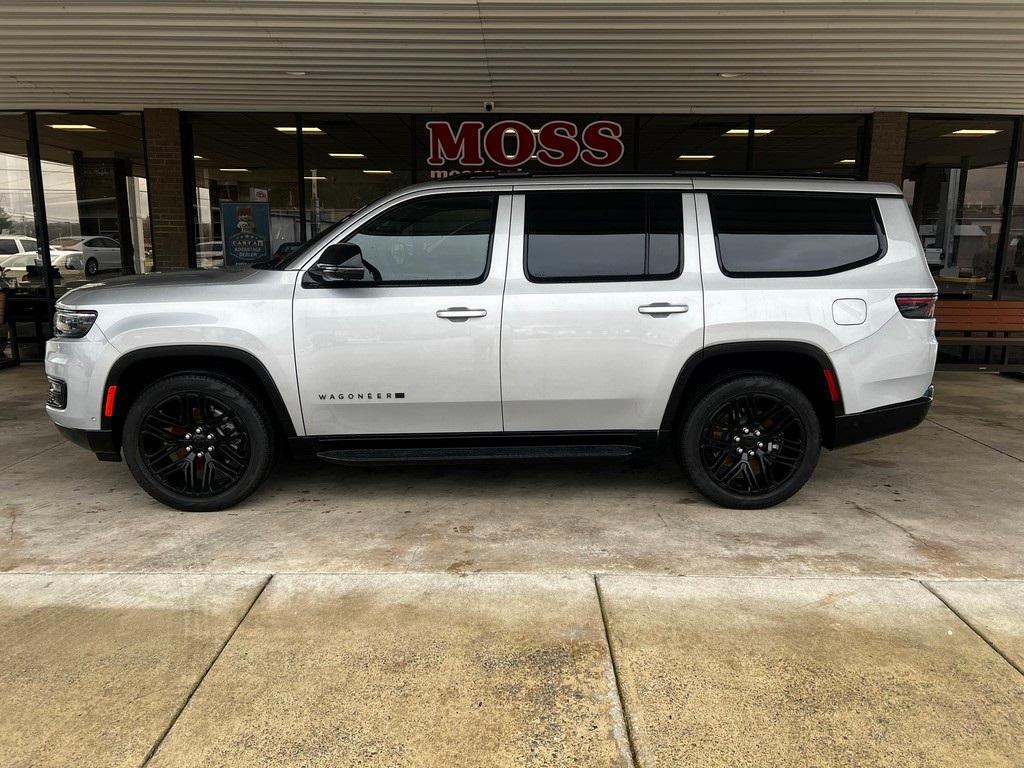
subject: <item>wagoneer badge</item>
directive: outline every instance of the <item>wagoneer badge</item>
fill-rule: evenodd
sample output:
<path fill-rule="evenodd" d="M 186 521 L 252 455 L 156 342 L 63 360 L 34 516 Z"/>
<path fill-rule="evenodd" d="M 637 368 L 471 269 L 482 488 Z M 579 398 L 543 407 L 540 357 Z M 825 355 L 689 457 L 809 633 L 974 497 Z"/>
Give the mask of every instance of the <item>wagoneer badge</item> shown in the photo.
<path fill-rule="evenodd" d="M 318 393 L 319 400 L 324 401 L 356 401 L 379 400 L 396 400 L 405 398 L 405 392 L 361 392 L 355 393 L 349 392 L 347 393 Z"/>

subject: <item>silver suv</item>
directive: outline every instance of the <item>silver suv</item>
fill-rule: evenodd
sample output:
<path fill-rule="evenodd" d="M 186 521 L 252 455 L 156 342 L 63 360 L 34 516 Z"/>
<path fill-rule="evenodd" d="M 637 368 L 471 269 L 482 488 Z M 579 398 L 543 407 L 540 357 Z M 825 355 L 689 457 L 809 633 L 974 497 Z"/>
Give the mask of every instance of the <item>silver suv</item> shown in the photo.
<path fill-rule="evenodd" d="M 915 426 L 928 411 L 936 349 L 933 319 L 935 288 L 913 223 L 899 190 L 889 185 L 838 181 L 677 177 L 587 178 L 485 178 L 411 186 L 370 205 L 281 260 L 255 268 L 198 271 L 120 278 L 83 287 L 62 296 L 45 362 L 51 386 L 47 411 L 63 432 L 107 460 L 125 460 L 140 485 L 160 501 L 184 510 L 219 510 L 248 496 L 268 474 L 277 447 L 341 464 L 490 460 L 617 458 L 660 447 L 672 449 L 696 488 L 718 503 L 747 508 L 776 504 L 794 494 L 810 477 L 822 447 L 834 448 Z"/>

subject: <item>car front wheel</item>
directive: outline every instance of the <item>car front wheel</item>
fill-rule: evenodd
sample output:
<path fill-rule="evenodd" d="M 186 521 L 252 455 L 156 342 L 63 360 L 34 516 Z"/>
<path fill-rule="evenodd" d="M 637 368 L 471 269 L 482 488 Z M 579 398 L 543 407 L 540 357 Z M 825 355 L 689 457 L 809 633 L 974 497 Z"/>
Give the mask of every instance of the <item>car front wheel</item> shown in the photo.
<path fill-rule="evenodd" d="M 153 498 L 173 508 L 189 511 L 212 511 L 227 508 L 245 499 L 262 483 L 273 463 L 274 444 L 272 426 L 261 405 L 237 383 L 229 379 L 202 373 L 186 373 L 168 376 L 150 385 L 132 403 L 125 420 L 123 432 L 124 457 L 135 479 Z"/>
<path fill-rule="evenodd" d="M 817 415 L 808 398 L 793 385 L 777 377 L 766 375 L 742 375 L 717 384 L 698 397 L 686 419 L 680 434 L 679 458 L 691 481 L 706 497 L 723 506 L 744 509 L 762 508 L 780 503 L 794 494 L 806 483 L 815 468 L 821 449 L 821 433 Z"/>

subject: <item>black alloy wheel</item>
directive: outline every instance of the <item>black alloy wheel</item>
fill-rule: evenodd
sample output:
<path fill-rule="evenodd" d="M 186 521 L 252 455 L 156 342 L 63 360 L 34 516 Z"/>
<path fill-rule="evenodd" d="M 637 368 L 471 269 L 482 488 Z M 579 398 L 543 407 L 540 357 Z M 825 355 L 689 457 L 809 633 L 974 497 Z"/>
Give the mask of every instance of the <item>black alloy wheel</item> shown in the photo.
<path fill-rule="evenodd" d="M 123 436 L 125 458 L 138 483 L 157 500 L 175 508 L 193 511 L 209 511 L 226 508 L 245 498 L 259 485 L 269 470 L 273 456 L 273 439 L 269 420 L 256 400 L 234 381 L 198 373 L 173 375 L 158 381 L 142 392 L 132 405 L 125 421 Z"/>
<path fill-rule="evenodd" d="M 812 473 L 820 451 L 821 438 L 817 416 L 805 395 L 788 382 L 770 376 L 743 376 L 720 383 L 698 400 L 684 426 L 680 456 L 685 469 L 699 490 L 714 501 L 725 506 L 740 508 L 760 508 L 778 503 L 799 490 Z"/>
<path fill-rule="evenodd" d="M 171 490 L 185 495 L 206 496 L 223 491 L 237 483 L 249 466 L 251 457 L 249 436 L 244 424 L 231 407 L 218 398 L 200 392 L 182 392 L 164 399 L 151 408 L 142 420 L 141 453 L 147 469 Z"/>

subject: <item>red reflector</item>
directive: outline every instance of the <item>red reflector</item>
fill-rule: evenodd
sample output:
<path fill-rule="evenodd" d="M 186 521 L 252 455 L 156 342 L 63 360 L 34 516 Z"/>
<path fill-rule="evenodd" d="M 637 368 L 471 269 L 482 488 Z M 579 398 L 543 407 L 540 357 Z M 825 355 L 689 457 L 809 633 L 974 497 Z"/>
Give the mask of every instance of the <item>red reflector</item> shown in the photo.
<path fill-rule="evenodd" d="M 900 312 L 904 317 L 918 319 L 929 319 L 934 318 L 937 296 L 933 294 L 901 294 L 894 297 Z"/>
<path fill-rule="evenodd" d="M 823 369 L 823 374 L 825 378 L 830 398 L 832 402 L 837 403 L 840 401 L 840 394 L 837 380 L 833 371 L 829 369 Z"/>
<path fill-rule="evenodd" d="M 115 404 L 115 400 L 117 389 L 117 385 L 112 385 L 107 388 L 104 404 L 103 416 L 110 419 L 114 414 Z"/>

